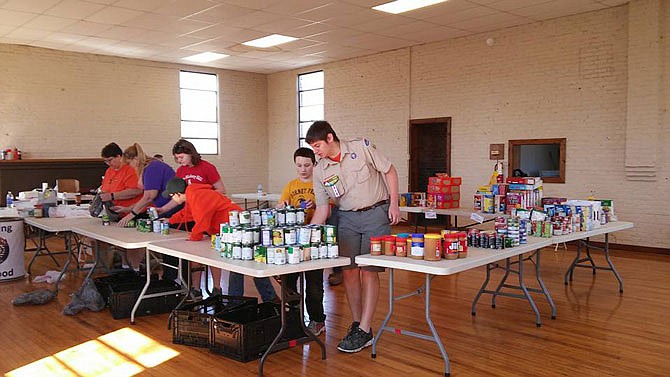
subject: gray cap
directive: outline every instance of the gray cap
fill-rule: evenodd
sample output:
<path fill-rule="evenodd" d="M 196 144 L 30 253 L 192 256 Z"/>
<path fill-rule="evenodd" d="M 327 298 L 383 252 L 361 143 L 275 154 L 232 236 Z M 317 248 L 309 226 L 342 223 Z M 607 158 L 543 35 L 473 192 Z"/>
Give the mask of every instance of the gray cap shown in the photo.
<path fill-rule="evenodd" d="M 161 194 L 165 198 L 169 198 L 171 194 L 178 193 L 184 193 L 186 189 L 187 185 L 186 181 L 181 178 L 176 177 L 171 179 L 167 182 L 165 191 Z"/>

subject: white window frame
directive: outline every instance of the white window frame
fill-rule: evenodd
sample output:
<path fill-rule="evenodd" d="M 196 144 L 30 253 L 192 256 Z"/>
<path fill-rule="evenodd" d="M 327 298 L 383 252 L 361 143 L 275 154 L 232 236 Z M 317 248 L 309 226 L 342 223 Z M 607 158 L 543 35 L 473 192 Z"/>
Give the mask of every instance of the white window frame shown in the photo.
<path fill-rule="evenodd" d="M 182 138 L 187 140 L 194 144 L 199 153 L 205 155 L 218 155 L 220 150 L 220 133 L 219 110 L 219 84 L 218 75 L 211 73 L 184 70 L 180 70 L 180 82 L 179 86 L 180 94 L 180 134 Z M 215 98 L 215 109 L 210 108 L 207 110 L 215 112 L 215 121 L 192 119 L 184 119 L 183 104 L 186 102 L 184 96 L 184 91 L 191 91 L 195 94 L 203 95 L 207 96 L 213 93 Z M 182 73 L 212 76 L 215 76 L 216 85 L 215 89 L 207 89 L 183 86 L 182 79 Z M 197 136 L 198 132 L 193 132 L 193 127 L 198 123 L 208 127 L 210 135 L 205 135 L 205 137 Z M 214 141 L 216 148 L 215 150 L 209 150 L 198 146 L 204 141 Z M 191 132 L 185 131 L 188 128 Z M 214 129 L 216 134 L 213 135 Z"/>
<path fill-rule="evenodd" d="M 320 120 L 324 120 L 325 114 L 325 75 L 323 69 L 318 71 L 307 72 L 298 75 L 297 80 L 298 119 L 297 126 L 297 139 L 298 147 L 310 147 L 305 141 L 304 134 L 306 134 L 307 129 L 302 130 L 304 126 L 308 128 L 313 122 Z M 303 105 L 302 100 L 302 93 L 313 91 L 317 91 L 318 90 L 324 91 L 323 103 L 319 104 L 323 107 L 323 111 L 319 115 L 309 119 L 305 118 L 304 115 L 308 106 Z M 301 77 L 308 75 L 311 75 L 319 73 L 324 77 L 320 87 L 317 87 L 304 90 L 301 89 L 300 82 Z"/>

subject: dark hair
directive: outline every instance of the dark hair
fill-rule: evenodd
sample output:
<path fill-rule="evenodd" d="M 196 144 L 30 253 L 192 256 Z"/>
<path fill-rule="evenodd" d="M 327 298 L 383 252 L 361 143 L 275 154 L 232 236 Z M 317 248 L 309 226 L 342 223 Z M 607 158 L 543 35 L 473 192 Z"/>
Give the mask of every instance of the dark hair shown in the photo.
<path fill-rule="evenodd" d="M 123 152 L 119 145 L 114 142 L 113 142 L 104 146 L 102 150 L 101 151 L 101 157 L 106 158 L 120 156 L 124 153 Z"/>
<path fill-rule="evenodd" d="M 179 154 L 187 154 L 191 156 L 191 163 L 196 166 L 202 159 L 200 154 L 197 151 L 194 145 L 190 142 L 184 139 L 179 139 L 174 145 L 172 149 L 172 155 Z"/>
<path fill-rule="evenodd" d="M 305 140 L 309 145 L 317 141 L 327 141 L 327 136 L 329 133 L 333 135 L 333 140 L 339 142 L 339 139 L 336 134 L 331 125 L 326 121 L 315 121 L 310 127 L 306 135 Z"/>
<path fill-rule="evenodd" d="M 295 163 L 296 156 L 297 157 L 303 157 L 311 159 L 313 165 L 314 163 L 315 165 L 316 161 L 315 155 L 313 151 L 314 150 L 305 147 L 301 147 L 295 150 L 293 157 Z"/>

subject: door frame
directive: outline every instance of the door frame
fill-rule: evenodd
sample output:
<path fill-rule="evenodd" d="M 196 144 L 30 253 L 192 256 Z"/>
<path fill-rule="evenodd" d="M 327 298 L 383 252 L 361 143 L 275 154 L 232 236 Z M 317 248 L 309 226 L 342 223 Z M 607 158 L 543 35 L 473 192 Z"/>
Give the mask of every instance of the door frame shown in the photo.
<path fill-rule="evenodd" d="M 419 168 L 417 159 L 413 155 L 413 151 L 418 150 L 418 133 L 421 126 L 427 124 L 432 124 L 441 123 L 446 125 L 446 138 L 444 147 L 447 152 L 447 159 L 445 168 L 447 173 L 451 175 L 451 117 L 437 117 L 439 118 L 409 119 L 409 158 L 408 191 L 415 191 L 414 187 L 418 187 L 419 173 Z"/>

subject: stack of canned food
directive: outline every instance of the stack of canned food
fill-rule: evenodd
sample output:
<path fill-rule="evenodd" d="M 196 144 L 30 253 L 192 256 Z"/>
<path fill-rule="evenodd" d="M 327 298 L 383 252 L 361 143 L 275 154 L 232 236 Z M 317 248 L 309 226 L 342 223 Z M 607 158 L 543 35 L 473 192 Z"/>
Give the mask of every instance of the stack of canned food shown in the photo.
<path fill-rule="evenodd" d="M 149 233 L 159 233 L 163 235 L 169 235 L 169 224 L 167 219 L 159 219 L 157 213 L 156 208 L 152 207 L 147 209 L 147 213 L 149 218 L 139 218 L 128 221 L 125 226 L 127 228 L 135 228 L 137 231 Z M 104 224 L 104 214 L 103 216 L 103 226 Z"/>
<path fill-rule="evenodd" d="M 220 225 L 220 234 L 212 236 L 212 247 L 220 253 L 222 257 L 241 260 L 254 260 L 261 263 L 281 265 L 286 264 L 295 264 L 305 261 L 329 258 L 337 258 L 339 254 L 336 236 L 336 227 L 328 225 L 305 225 L 304 209 L 288 207 L 276 210 L 272 209 L 248 211 L 230 211 L 229 222 Z"/>

